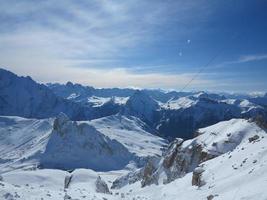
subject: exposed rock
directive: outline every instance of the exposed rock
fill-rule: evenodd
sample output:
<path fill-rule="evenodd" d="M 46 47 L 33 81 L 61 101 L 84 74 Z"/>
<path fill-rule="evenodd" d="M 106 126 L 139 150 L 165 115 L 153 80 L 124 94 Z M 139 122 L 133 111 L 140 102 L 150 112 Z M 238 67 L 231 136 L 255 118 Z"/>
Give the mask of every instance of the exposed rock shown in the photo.
<path fill-rule="evenodd" d="M 151 166 L 151 164 L 146 165 L 144 169 L 145 172 L 142 181 L 142 187 L 152 184 L 158 184 L 158 181 L 160 174 L 164 173 L 163 184 L 167 184 L 176 179 L 183 176 L 187 173 L 191 171 L 201 163 L 213 158 L 217 156 L 205 150 L 204 145 L 193 141 L 190 145 L 183 145 L 183 140 L 178 138 L 170 144 L 168 149 L 160 162 L 156 168 L 156 169 Z"/>
<path fill-rule="evenodd" d="M 259 136 L 257 135 L 253 135 L 255 136 L 251 137 L 248 139 L 250 143 L 255 141 L 259 139 Z"/>
<path fill-rule="evenodd" d="M 64 200 L 68 200 L 72 199 L 71 196 L 70 196 L 67 194 L 64 195 Z"/>
<path fill-rule="evenodd" d="M 153 183 L 156 183 L 156 180 L 154 176 L 152 176 L 154 171 L 155 171 L 156 168 L 155 167 L 152 162 L 153 161 L 148 161 L 148 162 L 144 168 L 143 177 L 142 181 L 141 182 L 141 186 L 143 187 L 147 185 L 149 185 Z"/>
<path fill-rule="evenodd" d="M 151 172 L 154 172 L 156 168 L 156 164 L 159 163 L 160 159 L 159 157 L 148 157 L 146 163 L 144 167 L 135 171 L 129 173 L 116 179 L 113 183 L 111 187 L 111 189 L 119 189 L 128 184 L 132 184 L 138 181 L 143 181 L 146 183 L 148 183 L 149 177 L 151 174 Z M 142 180 L 145 178 L 143 177 L 147 177 L 145 179 L 146 181 Z"/>
<path fill-rule="evenodd" d="M 96 192 L 100 193 L 111 194 L 111 192 L 109 190 L 108 186 L 105 182 L 105 181 L 102 180 L 100 176 L 97 177 L 99 178 L 97 178 L 95 183 L 96 185 Z"/>
<path fill-rule="evenodd" d="M 207 200 L 212 200 L 214 197 L 214 195 L 209 195 L 208 197 L 207 195 Z"/>
<path fill-rule="evenodd" d="M 181 139 L 175 139 L 163 154 L 161 160 L 158 162 L 153 164 L 149 163 L 143 168 L 143 174 L 141 173 L 142 178 L 141 182 L 143 187 L 153 184 L 166 184 L 179 178 L 190 172 L 194 172 L 192 184 L 200 186 L 204 183 L 200 179 L 202 173 L 198 174 L 198 170 L 194 171 L 200 164 L 223 154 L 230 152 L 239 146 L 244 141 L 253 136 L 255 132 L 260 136 L 260 132 L 255 131 L 251 132 L 252 131 L 244 131 L 248 128 L 258 129 L 255 124 L 253 124 L 246 120 L 232 119 L 232 120 L 221 122 L 212 126 L 198 130 L 200 134 L 198 137 L 184 141 Z M 233 169 L 237 169 L 237 165 L 232 165 Z M 254 136 L 252 140 L 258 138 Z M 229 128 L 223 128 L 227 126 L 229 125 Z M 240 150 L 244 150 L 243 146 Z"/>
<path fill-rule="evenodd" d="M 220 195 L 216 194 L 215 195 L 211 195 L 207 196 L 207 200 L 213 200 L 215 196 L 216 197 Z"/>
<path fill-rule="evenodd" d="M 167 151 L 167 152 L 163 161 L 163 165 L 165 168 L 169 168 L 171 167 L 178 152 L 178 149 L 183 142 L 183 139 L 177 138 L 170 144 L 170 146 Z"/>
<path fill-rule="evenodd" d="M 72 177 L 73 176 L 66 176 L 64 182 L 64 189 L 68 188 L 69 184 L 70 184 Z"/>
<path fill-rule="evenodd" d="M 89 124 L 84 122 L 78 122 L 69 120 L 67 116 L 64 113 L 60 113 L 54 121 L 53 129 L 46 145 L 45 151 L 40 156 L 39 168 L 52 168 L 68 170 L 79 168 L 90 168 L 96 171 L 103 171 L 120 169 L 127 165 L 134 155 L 124 146 L 116 140 L 108 137 Z M 103 166 L 103 160 L 107 161 Z M 95 159 L 91 159 L 92 156 Z"/>
<path fill-rule="evenodd" d="M 68 126 L 63 126 L 66 124 L 69 122 L 70 122 L 70 121 L 66 114 L 65 114 L 61 112 L 56 118 L 54 121 L 53 128 L 56 131 L 62 136 L 64 135 L 64 132 L 67 132 L 63 129 Z"/>
<path fill-rule="evenodd" d="M 134 172 L 131 172 L 126 175 L 120 177 L 115 180 L 112 184 L 111 189 L 119 189 L 128 184 L 132 184 L 138 181 L 142 180 L 143 174 L 143 170 L 144 172 L 143 168 Z"/>
<path fill-rule="evenodd" d="M 2 196 L 7 200 L 15 200 L 14 196 L 10 193 L 8 192 L 9 193 L 6 193 Z"/>
<path fill-rule="evenodd" d="M 195 186 L 193 185 L 200 187 L 204 185 L 205 183 L 202 179 L 202 173 L 206 170 L 202 169 L 204 168 L 198 167 L 194 169 L 192 179 L 192 185 Z"/>

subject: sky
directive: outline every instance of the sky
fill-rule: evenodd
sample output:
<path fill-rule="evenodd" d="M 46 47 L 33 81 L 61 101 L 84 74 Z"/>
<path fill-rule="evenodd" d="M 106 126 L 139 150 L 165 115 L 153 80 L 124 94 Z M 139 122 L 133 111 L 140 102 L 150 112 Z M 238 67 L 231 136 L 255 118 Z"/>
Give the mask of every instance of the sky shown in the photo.
<path fill-rule="evenodd" d="M 216 1 L 212 0 L 126 0 L 92 0 L 88 1 L 80 0 L 7 0 L 0 0 L 0 67 L 7 69 L 19 75 L 29 75 L 35 80 L 42 83 L 53 82 L 65 83 L 69 81 L 97 87 L 123 87 L 174 89 L 178 91 L 185 90 L 199 90 L 241 92 L 266 92 L 267 78 L 267 1 L 263 0 L 240 0 L 230 1 L 220 0 Z"/>

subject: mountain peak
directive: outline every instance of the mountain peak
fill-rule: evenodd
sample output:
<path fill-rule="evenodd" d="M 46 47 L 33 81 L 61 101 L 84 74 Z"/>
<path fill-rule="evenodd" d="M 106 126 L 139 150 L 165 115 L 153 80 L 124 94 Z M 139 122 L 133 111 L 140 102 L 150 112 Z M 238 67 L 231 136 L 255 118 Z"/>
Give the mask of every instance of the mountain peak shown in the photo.
<path fill-rule="evenodd" d="M 128 100 L 126 103 L 126 107 L 125 111 L 126 113 L 140 118 L 145 121 L 152 124 L 154 116 L 154 112 L 158 110 L 159 108 L 159 106 L 157 102 L 150 96 L 144 91 L 137 90 Z"/>

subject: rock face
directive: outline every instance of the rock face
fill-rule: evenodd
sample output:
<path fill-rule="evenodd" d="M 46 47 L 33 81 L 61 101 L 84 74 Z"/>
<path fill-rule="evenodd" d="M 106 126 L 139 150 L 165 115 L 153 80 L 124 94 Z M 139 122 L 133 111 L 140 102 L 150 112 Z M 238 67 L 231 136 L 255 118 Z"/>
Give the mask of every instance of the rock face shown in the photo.
<path fill-rule="evenodd" d="M 154 166 L 150 164 L 146 165 L 144 171 L 148 171 L 144 175 L 142 181 L 142 187 L 152 184 L 159 184 L 159 181 L 162 180 L 164 185 L 178 178 L 183 176 L 187 173 L 193 170 L 201 163 L 205 161 L 215 157 L 212 153 L 205 151 L 204 146 L 196 142 L 192 142 L 189 146 L 183 145 L 184 141 L 178 138 L 172 142 L 166 152 L 162 159 L 158 165 L 159 166 Z"/>
<path fill-rule="evenodd" d="M 64 180 L 64 189 L 68 188 L 69 185 L 71 181 L 72 177 L 73 176 L 66 176 Z"/>
<path fill-rule="evenodd" d="M 143 187 L 147 185 L 150 185 L 156 181 L 155 178 L 155 176 L 153 176 L 153 172 L 156 170 L 155 165 L 156 164 L 154 164 L 150 161 L 148 161 L 144 168 L 143 173 L 143 178 L 141 182 L 141 186 Z"/>
<path fill-rule="evenodd" d="M 111 189 L 119 189 L 126 185 L 135 183 L 136 182 L 142 180 L 143 176 L 143 169 L 141 169 L 134 172 L 131 172 L 124 176 L 117 178 L 112 184 Z"/>
<path fill-rule="evenodd" d="M 142 185 L 143 187 L 152 184 L 157 184 L 161 183 L 165 184 L 185 175 L 187 172 L 193 172 L 193 177 L 192 184 L 194 185 L 201 186 L 201 174 L 203 171 L 199 168 L 197 168 L 201 163 L 233 150 L 242 143 L 247 142 L 255 142 L 260 138 L 259 135 L 255 135 L 255 132 L 262 132 L 262 129 L 255 124 L 255 123 L 248 120 L 240 119 L 232 119 L 232 120 L 221 122 L 207 128 L 199 129 L 197 138 L 185 141 L 178 138 L 171 143 L 159 162 L 154 164 L 148 163 L 143 170 Z"/>
<path fill-rule="evenodd" d="M 105 182 L 105 181 L 102 180 L 100 176 L 98 176 L 95 183 L 96 185 L 96 192 L 100 193 L 111 194 L 111 192 L 109 190 L 108 186 Z"/>
<path fill-rule="evenodd" d="M 153 182 L 151 178 L 152 178 L 153 172 L 155 171 L 157 164 L 158 163 L 160 159 L 159 157 L 153 157 L 150 157 L 147 159 L 145 167 L 129 173 L 116 179 L 113 183 L 111 187 L 111 189 L 119 189 L 126 185 L 131 184 L 132 184 L 138 181 L 142 181 L 141 183 L 142 187 L 149 184 Z"/>
<path fill-rule="evenodd" d="M 204 185 L 205 183 L 202 179 L 202 174 L 205 170 L 202 168 L 200 167 L 198 167 L 194 169 L 192 179 L 192 185 L 195 186 L 196 186 L 200 187 Z"/>

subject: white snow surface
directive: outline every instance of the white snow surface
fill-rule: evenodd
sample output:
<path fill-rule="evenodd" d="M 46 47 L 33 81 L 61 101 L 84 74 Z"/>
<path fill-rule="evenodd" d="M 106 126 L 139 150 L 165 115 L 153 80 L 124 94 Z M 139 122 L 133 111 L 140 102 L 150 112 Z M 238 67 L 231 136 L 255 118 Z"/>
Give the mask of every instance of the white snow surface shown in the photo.
<path fill-rule="evenodd" d="M 102 97 L 92 96 L 88 98 L 88 103 L 90 103 L 94 106 L 92 107 L 98 107 L 102 106 L 106 103 L 112 100 L 114 100 L 114 103 L 120 105 L 125 105 L 127 101 L 130 98 L 128 97 L 116 97 L 118 96 L 112 97 Z"/>
<path fill-rule="evenodd" d="M 210 145 L 214 139 L 219 142 L 229 137 L 230 132 L 237 145 L 233 148 L 225 148 L 225 153 L 211 160 L 202 163 L 202 167 L 204 171 L 202 175 L 205 185 L 199 187 L 191 185 L 192 173 L 188 173 L 183 177 L 176 180 L 168 184 L 153 185 L 142 188 L 140 182 L 135 183 L 116 190 L 111 190 L 112 194 L 95 193 L 95 179 L 99 175 L 110 185 L 110 181 L 125 173 L 121 171 L 114 171 L 98 173 L 87 169 L 79 169 L 70 173 L 60 170 L 48 169 L 32 171 L 14 171 L 0 174 L 4 178 L 0 183 L 0 199 L 25 199 L 29 200 L 36 199 L 63 199 L 67 197 L 74 199 L 107 199 L 112 200 L 127 199 L 132 200 L 136 199 L 151 200 L 172 200 L 176 199 L 183 200 L 206 200 L 209 195 L 213 195 L 215 200 L 235 199 L 236 200 L 267 200 L 267 194 L 266 186 L 267 182 L 267 136 L 265 131 L 258 127 L 255 123 L 240 119 L 235 119 L 224 122 L 199 130 L 203 134 L 198 136 L 198 140 L 207 144 L 207 149 L 210 149 Z M 64 180 L 67 175 L 73 175 L 72 179 L 68 188 L 64 190 Z M 258 139 L 251 142 L 247 139 L 255 135 L 259 135 Z"/>
<path fill-rule="evenodd" d="M 41 119 L 27 119 L 19 117 L 0 116 L 0 172 L 10 171 L 21 168 L 26 169 L 31 169 L 39 166 L 47 168 L 64 168 L 73 169 L 79 167 L 88 167 L 97 170 L 104 170 L 119 169 L 127 166 L 133 159 L 138 165 L 143 163 L 148 156 L 160 156 L 162 146 L 166 145 L 166 141 L 161 138 L 149 133 L 145 124 L 137 118 L 115 115 L 91 121 L 72 122 L 72 121 L 61 119 L 60 130 L 53 130 L 54 118 L 39 120 Z"/>
<path fill-rule="evenodd" d="M 196 143 L 203 144 L 202 146 L 206 149 L 205 150 L 215 155 L 223 154 L 231 151 L 242 143 L 247 142 L 248 138 L 252 137 L 255 135 L 261 136 L 265 136 L 266 132 L 254 123 L 244 119 L 231 119 L 231 120 L 220 122 L 214 125 L 204 128 L 198 130 L 200 136 L 197 137 L 191 140 L 188 140 L 183 143 L 183 147 L 185 147 L 192 144 L 192 143 Z"/>
<path fill-rule="evenodd" d="M 165 109 L 177 110 L 183 108 L 183 109 L 188 108 L 196 104 L 196 101 L 191 99 L 188 97 L 182 97 L 180 98 L 168 101 L 167 103 L 161 104 L 161 107 Z"/>
<path fill-rule="evenodd" d="M 161 156 L 162 150 L 161 152 L 162 145 L 166 145 L 166 141 L 163 139 L 148 132 L 149 130 L 146 124 L 137 118 L 132 116 L 126 116 L 118 114 L 90 121 L 89 124 L 93 126 L 100 132 L 109 137 L 118 141 L 124 145 L 129 151 L 140 157 L 153 156 Z"/>

